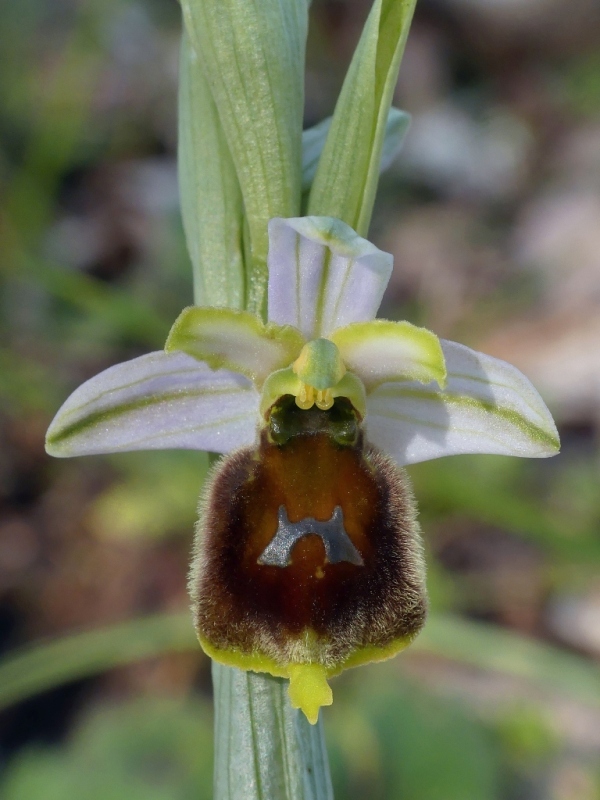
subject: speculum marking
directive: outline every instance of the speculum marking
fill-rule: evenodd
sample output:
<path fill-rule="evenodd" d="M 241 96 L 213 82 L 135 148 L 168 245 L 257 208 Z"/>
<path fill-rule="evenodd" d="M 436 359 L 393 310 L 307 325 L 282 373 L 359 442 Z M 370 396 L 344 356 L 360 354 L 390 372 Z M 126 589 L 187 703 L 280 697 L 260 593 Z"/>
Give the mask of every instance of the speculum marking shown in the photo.
<path fill-rule="evenodd" d="M 344 527 L 342 507 L 336 506 L 330 519 L 326 521 L 320 521 L 310 517 L 306 517 L 294 523 L 290 523 L 285 506 L 281 505 L 278 512 L 278 528 L 274 537 L 258 559 L 259 564 L 279 567 L 283 568 L 291 564 L 291 555 L 294 545 L 302 538 L 308 535 L 317 535 L 321 537 L 324 545 L 326 556 L 326 562 L 333 564 L 339 563 L 344 561 L 359 566 L 363 565 L 363 559 L 346 532 Z"/>

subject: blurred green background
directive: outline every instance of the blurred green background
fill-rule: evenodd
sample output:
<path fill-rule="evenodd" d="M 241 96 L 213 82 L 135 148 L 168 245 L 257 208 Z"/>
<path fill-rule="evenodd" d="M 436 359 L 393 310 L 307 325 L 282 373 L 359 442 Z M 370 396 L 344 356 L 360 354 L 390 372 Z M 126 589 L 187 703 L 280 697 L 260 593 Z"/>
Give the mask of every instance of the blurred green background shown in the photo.
<path fill-rule="evenodd" d="M 412 649 L 389 663 L 351 671 L 335 681 L 335 705 L 324 712 L 337 800 L 597 800 L 600 796 L 600 505 L 597 428 L 600 406 L 600 6 L 590 0 L 420 0 L 394 102 L 414 116 L 404 151 L 382 180 L 371 234 L 377 245 L 395 254 L 395 269 L 382 314 L 407 319 L 514 363 L 535 382 L 557 417 L 563 440 L 563 454 L 548 461 L 459 456 L 411 467 L 428 553 L 432 619 Z M 5 800 L 188 800 L 211 797 L 211 716 L 209 663 L 196 649 L 186 615 L 186 572 L 198 493 L 207 467 L 204 454 L 166 452 L 61 461 L 49 459 L 42 448 L 45 429 L 62 400 L 82 381 L 115 363 L 160 347 L 177 312 L 191 301 L 191 273 L 179 218 L 176 177 L 176 89 L 180 19 L 175 0 L 24 0 L 0 4 L 0 183 L 0 706 L 0 796 Z M 331 111 L 369 5 L 368 0 L 314 0 L 308 53 L 306 126 L 316 123 Z"/>

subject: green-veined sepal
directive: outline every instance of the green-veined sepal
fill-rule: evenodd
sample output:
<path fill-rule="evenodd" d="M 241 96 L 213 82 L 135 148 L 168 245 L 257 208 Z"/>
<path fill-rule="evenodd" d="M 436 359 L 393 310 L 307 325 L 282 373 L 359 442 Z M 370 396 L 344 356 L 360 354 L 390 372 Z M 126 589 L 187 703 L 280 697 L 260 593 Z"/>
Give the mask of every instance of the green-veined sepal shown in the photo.
<path fill-rule="evenodd" d="M 442 392 L 435 384 L 425 385 L 413 382 L 387 383 L 376 388 L 368 397 L 367 435 L 373 443 L 386 449 L 401 464 L 409 464 L 445 456 L 466 453 L 483 453 L 529 457 L 548 457 L 556 454 L 560 446 L 558 433 L 551 415 L 543 400 L 527 378 L 512 365 L 454 342 L 441 340 L 447 366 L 447 386 Z"/>
<path fill-rule="evenodd" d="M 392 271 L 393 257 L 356 234 L 350 227 L 339 220 L 325 217 L 303 217 L 288 219 L 275 218 L 269 222 L 269 292 L 268 297 L 269 319 L 280 324 L 294 325 L 309 340 L 325 337 L 329 338 L 332 331 L 349 323 L 371 320 L 376 314 Z"/>
<path fill-rule="evenodd" d="M 58 411 L 47 432 L 46 449 L 51 456 L 65 457 L 138 450 L 165 449 L 192 449 L 227 452 L 252 443 L 255 439 L 259 396 L 251 381 L 239 374 L 213 369 L 181 352 L 168 353 L 157 351 L 114 366 L 95 376 L 76 389 Z"/>

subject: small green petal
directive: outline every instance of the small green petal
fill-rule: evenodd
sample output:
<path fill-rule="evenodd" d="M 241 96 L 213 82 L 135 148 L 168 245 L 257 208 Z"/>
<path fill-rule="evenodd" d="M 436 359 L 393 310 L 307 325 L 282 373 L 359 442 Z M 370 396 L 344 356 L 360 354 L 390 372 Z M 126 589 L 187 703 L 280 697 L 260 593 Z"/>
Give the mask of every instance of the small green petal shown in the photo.
<path fill-rule="evenodd" d="M 182 351 L 198 360 L 206 362 L 213 369 L 226 368 L 244 375 L 260 386 L 270 373 L 291 364 L 304 346 L 304 339 L 298 330 L 290 326 L 270 323 L 265 325 L 254 315 L 244 311 L 222 308 L 200 307 L 189 307 L 182 312 L 171 329 L 165 348 L 166 352 Z"/>
<path fill-rule="evenodd" d="M 366 395 L 365 388 L 360 378 L 348 371 L 336 386 L 331 389 L 333 398 L 340 397 L 346 397 L 352 404 L 363 419 L 366 415 Z"/>
<path fill-rule="evenodd" d="M 339 348 L 342 358 L 348 369 L 357 375 L 369 391 L 386 382 L 414 380 L 424 383 L 435 381 L 443 388 L 446 378 L 446 369 L 444 355 L 438 337 L 427 329 L 415 326 L 407 322 L 392 322 L 384 320 L 376 320 L 369 322 L 350 324 L 333 332 L 330 338 Z"/>
<path fill-rule="evenodd" d="M 296 397 L 300 394 L 303 383 L 291 367 L 286 369 L 279 370 L 268 376 L 263 385 L 260 406 L 260 413 L 263 418 L 276 401 L 285 395 L 292 395 Z M 348 398 L 362 419 L 366 414 L 366 394 L 364 386 L 358 377 L 347 371 L 342 379 L 331 389 L 332 398 L 343 397 Z"/>
<path fill-rule="evenodd" d="M 270 408 L 282 397 L 286 395 L 298 396 L 303 383 L 290 367 L 273 372 L 265 381 L 262 390 L 260 405 L 260 413 L 263 418 Z"/>

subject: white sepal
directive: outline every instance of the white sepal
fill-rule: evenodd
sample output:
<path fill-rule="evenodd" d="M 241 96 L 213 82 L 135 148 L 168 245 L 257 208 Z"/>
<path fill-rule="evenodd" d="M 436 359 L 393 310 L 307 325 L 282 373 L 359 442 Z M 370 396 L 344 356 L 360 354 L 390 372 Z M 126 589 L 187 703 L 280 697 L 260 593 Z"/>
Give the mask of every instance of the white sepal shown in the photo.
<path fill-rule="evenodd" d="M 447 386 L 442 392 L 434 383 L 425 386 L 416 382 L 387 383 L 376 388 L 367 398 L 367 434 L 370 441 L 390 453 L 401 464 L 405 465 L 449 455 L 469 453 L 483 453 L 533 457 L 547 457 L 557 454 L 560 445 L 558 434 L 552 417 L 541 397 L 526 377 L 513 366 L 459 344 L 442 340 L 447 370 Z"/>
<path fill-rule="evenodd" d="M 354 322 L 369 321 L 375 317 L 391 274 L 393 258 L 359 236 L 345 223 L 326 217 L 304 217 L 288 219 L 276 218 L 269 221 L 269 274 L 268 315 L 271 322 L 291 325 L 299 329 L 307 340 L 328 336 L 336 329 Z"/>
<path fill-rule="evenodd" d="M 55 417 L 47 433 L 46 448 L 50 455 L 62 457 L 147 449 L 191 449 L 226 452 L 255 442 L 259 397 L 251 381 L 240 375 L 224 370 L 214 370 L 183 353 L 166 353 L 160 350 L 111 367 L 80 386 L 65 402 Z"/>

